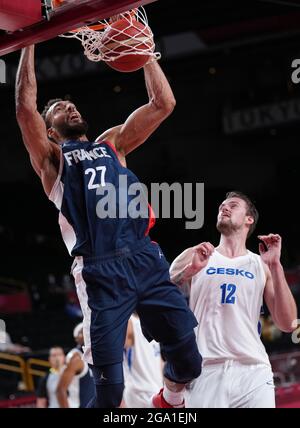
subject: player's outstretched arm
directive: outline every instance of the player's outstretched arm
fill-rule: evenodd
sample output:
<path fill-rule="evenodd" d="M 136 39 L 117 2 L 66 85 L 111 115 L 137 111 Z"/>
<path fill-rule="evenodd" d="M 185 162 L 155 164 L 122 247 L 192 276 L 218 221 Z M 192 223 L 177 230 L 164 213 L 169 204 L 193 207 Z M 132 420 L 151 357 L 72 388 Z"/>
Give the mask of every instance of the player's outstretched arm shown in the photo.
<path fill-rule="evenodd" d="M 155 61 L 144 66 L 145 79 L 149 100 L 149 102 L 132 113 L 123 125 L 112 128 L 101 135 L 99 139 L 103 140 L 106 139 L 112 142 L 115 146 L 118 152 L 124 157 L 144 142 L 172 112 L 175 106 L 176 102 L 171 88 L 166 77 L 158 63 Z"/>
<path fill-rule="evenodd" d="M 192 277 L 202 270 L 207 265 L 209 258 L 212 254 L 214 250 L 214 246 L 210 242 L 205 242 L 195 246 L 187 249 L 176 258 L 171 265 L 170 270 L 170 275 L 171 281 L 180 287 L 182 287 L 186 284 L 191 284 Z"/>
<path fill-rule="evenodd" d="M 58 146 L 48 140 L 46 126 L 43 119 L 37 109 L 37 86 L 34 65 L 34 46 L 30 46 L 22 50 L 21 56 L 16 79 L 16 112 L 17 120 L 21 130 L 23 139 L 25 146 L 29 153 L 32 165 L 35 170 L 42 180 L 46 193 L 50 193 L 56 179 L 59 166 L 60 150 Z"/>
<path fill-rule="evenodd" d="M 286 280 L 283 267 L 280 262 L 281 248 L 281 237 L 276 234 L 268 234 L 270 235 L 259 236 L 259 238 L 264 244 L 260 243 L 259 248 L 260 254 L 262 259 L 265 264 L 266 278 L 267 276 L 264 294 L 264 298 L 273 319 L 279 329 L 285 332 L 291 332 L 298 326 L 293 324 L 296 322 L 297 316 L 297 309 L 296 304 Z"/>

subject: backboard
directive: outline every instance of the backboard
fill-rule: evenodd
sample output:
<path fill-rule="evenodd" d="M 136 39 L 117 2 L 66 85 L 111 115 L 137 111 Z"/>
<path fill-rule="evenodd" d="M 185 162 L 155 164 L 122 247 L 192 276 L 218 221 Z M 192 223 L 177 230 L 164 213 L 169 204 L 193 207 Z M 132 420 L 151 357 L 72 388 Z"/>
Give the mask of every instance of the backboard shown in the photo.
<path fill-rule="evenodd" d="M 63 2 L 60 0 L 16 0 L 12 3 L 11 0 L 0 0 L 0 56 L 13 52 L 31 44 L 39 43 L 53 38 L 61 34 L 84 25 L 93 23 L 101 19 L 106 19 L 112 16 L 128 10 L 134 8 L 153 2 L 158 0 L 66 0 Z M 58 3 L 62 3 L 61 7 L 52 8 L 53 2 Z"/>

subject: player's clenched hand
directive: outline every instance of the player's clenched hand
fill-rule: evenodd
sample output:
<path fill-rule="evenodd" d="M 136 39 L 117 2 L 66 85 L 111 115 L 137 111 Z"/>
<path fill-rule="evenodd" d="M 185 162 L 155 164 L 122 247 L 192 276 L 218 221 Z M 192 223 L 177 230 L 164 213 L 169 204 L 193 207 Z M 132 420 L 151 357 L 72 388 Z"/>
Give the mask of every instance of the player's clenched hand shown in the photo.
<path fill-rule="evenodd" d="M 267 235 L 259 235 L 258 237 L 263 243 L 259 243 L 259 251 L 263 261 L 268 265 L 272 264 L 277 263 L 280 261 L 281 251 L 281 243 L 282 241 L 280 235 L 276 234 L 271 234 Z"/>
<path fill-rule="evenodd" d="M 213 245 L 212 244 L 208 242 L 204 242 L 194 247 L 194 253 L 192 258 L 191 267 L 191 268 L 195 275 L 197 273 L 201 270 L 207 265 L 209 257 L 212 255 L 215 249 Z"/>

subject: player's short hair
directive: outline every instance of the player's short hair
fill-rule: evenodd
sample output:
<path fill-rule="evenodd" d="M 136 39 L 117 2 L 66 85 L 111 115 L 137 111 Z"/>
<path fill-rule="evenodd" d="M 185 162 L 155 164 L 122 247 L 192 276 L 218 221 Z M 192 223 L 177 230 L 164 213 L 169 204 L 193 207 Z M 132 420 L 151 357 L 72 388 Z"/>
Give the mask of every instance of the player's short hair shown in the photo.
<path fill-rule="evenodd" d="M 231 191 L 226 194 L 226 199 L 229 199 L 235 197 L 241 199 L 246 203 L 247 209 L 247 215 L 253 217 L 254 221 L 253 224 L 250 225 L 247 237 L 248 238 L 251 236 L 255 229 L 259 218 L 259 214 L 254 204 L 247 195 L 239 191 Z"/>
<path fill-rule="evenodd" d="M 55 350 L 53 349 L 57 349 L 61 350 L 64 355 L 64 350 L 62 346 L 56 345 L 55 345 L 53 346 L 49 349 L 49 356 L 51 353 L 51 351 Z"/>
<path fill-rule="evenodd" d="M 57 99 L 52 99 L 48 101 L 48 102 L 45 106 L 41 115 L 42 115 L 43 118 L 46 125 L 46 128 L 49 129 L 52 125 L 49 119 L 47 119 L 47 114 L 52 105 L 53 105 L 58 102 L 63 101 L 63 99 L 61 98 L 55 98 Z"/>

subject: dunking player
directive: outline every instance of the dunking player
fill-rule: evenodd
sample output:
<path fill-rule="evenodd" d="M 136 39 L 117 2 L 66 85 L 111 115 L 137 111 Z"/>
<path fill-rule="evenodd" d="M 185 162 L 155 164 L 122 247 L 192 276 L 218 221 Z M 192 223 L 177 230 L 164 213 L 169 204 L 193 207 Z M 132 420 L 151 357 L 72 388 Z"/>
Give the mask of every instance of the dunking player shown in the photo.
<path fill-rule="evenodd" d="M 295 303 L 285 278 L 283 269 L 280 262 L 281 246 L 281 236 L 272 234 L 258 237 L 262 241 L 259 246 L 260 256 L 247 250 L 246 241 L 255 228 L 258 217 L 257 211 L 250 199 L 240 192 L 230 192 L 220 206 L 217 221 L 217 228 L 221 235 L 219 246 L 214 248 L 212 244 L 205 242 L 186 250 L 175 259 L 171 267 L 171 279 L 179 285 L 190 283 L 190 306 L 196 316 L 199 323 L 197 329 L 197 342 L 203 358 L 203 367 L 201 376 L 193 382 L 186 394 L 186 407 L 275 407 L 273 377 L 269 360 L 258 333 L 258 324 L 263 297 L 275 322 L 280 329 L 287 332 L 292 331 L 292 323 L 297 317 Z"/>
<path fill-rule="evenodd" d="M 84 317 L 85 360 L 91 365 L 97 389 L 97 398 L 92 406 L 99 407 L 118 407 L 121 401 L 123 390 L 123 374 L 122 365 L 124 344 L 128 319 L 136 308 L 140 317 L 144 333 L 149 340 L 153 339 L 161 343 L 161 350 L 167 362 L 164 369 L 165 387 L 153 400 L 156 407 L 182 405 L 184 384 L 199 376 L 201 369 L 201 359 L 195 339 L 194 328 L 197 322 L 177 287 L 169 281 L 169 266 L 157 244 L 151 242 L 148 233 L 153 222 L 147 208 L 147 216 L 134 218 L 130 214 L 124 217 L 124 210 L 128 213 L 132 199 L 127 186 L 139 183 L 137 178 L 126 166 L 125 156 L 144 142 L 173 110 L 175 103 L 174 96 L 166 78 L 157 62 L 146 64 L 144 70 L 149 102 L 131 114 L 125 123 L 103 133 L 96 142 L 86 139 L 87 124 L 72 102 L 58 100 L 49 103 L 44 112 L 44 120 L 36 109 L 37 88 L 34 67 L 34 46 L 22 50 L 16 84 L 16 96 L 17 118 L 33 167 L 41 179 L 45 192 L 60 211 L 59 220 L 63 238 L 71 255 L 76 257 L 73 272 Z M 104 219 L 98 208 L 106 197 L 105 190 L 114 187 L 117 202 L 113 207 L 114 214 Z M 127 184 L 124 197 L 124 189 L 119 188 L 119 179 L 121 175 L 126 177 Z"/>

